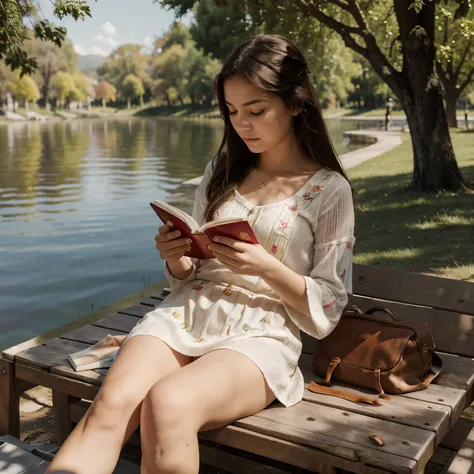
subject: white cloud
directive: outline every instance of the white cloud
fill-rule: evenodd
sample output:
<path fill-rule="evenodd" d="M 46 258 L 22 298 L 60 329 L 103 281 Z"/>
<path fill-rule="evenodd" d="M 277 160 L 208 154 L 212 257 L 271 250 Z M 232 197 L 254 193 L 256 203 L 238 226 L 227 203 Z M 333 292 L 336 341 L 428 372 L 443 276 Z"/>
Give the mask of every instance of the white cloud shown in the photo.
<path fill-rule="evenodd" d="M 109 52 L 95 45 L 91 47 L 91 54 L 103 56 L 105 57 L 109 55 Z"/>
<path fill-rule="evenodd" d="M 82 56 L 91 54 L 94 55 L 98 55 L 103 56 L 105 57 L 109 55 L 109 52 L 97 46 L 93 46 L 89 49 L 82 46 L 78 44 L 74 44 L 74 49 L 76 53 Z"/>
<path fill-rule="evenodd" d="M 109 36 L 114 36 L 117 34 L 116 31 L 116 27 L 111 23 L 107 21 L 107 22 L 101 25 L 100 28 L 102 32 Z"/>
<path fill-rule="evenodd" d="M 85 48 L 77 44 L 74 44 L 73 48 L 76 53 L 83 56 L 88 54 Z"/>
<path fill-rule="evenodd" d="M 109 36 L 104 36 L 100 34 L 95 36 L 94 35 L 94 39 L 101 42 L 113 47 L 117 46 L 118 44 L 116 41 L 116 40 Z"/>

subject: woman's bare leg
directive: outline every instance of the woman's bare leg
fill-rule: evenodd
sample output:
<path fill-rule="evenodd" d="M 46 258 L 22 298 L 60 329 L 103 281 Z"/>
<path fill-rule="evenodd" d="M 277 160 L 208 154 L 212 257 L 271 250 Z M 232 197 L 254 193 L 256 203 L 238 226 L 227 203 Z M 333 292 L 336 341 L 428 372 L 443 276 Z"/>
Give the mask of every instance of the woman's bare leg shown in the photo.
<path fill-rule="evenodd" d="M 123 344 L 98 393 L 89 409 L 61 447 L 45 473 L 100 474 L 110 474 L 114 470 L 123 446 L 139 425 L 140 419 L 141 404 L 148 391 L 159 379 L 191 362 L 192 358 L 176 352 L 157 337 L 145 335 L 138 335 L 131 338 Z"/>
<path fill-rule="evenodd" d="M 183 368 L 164 377 L 154 384 L 143 401 L 141 416 L 141 441 L 142 455 L 141 474 L 197 474 L 199 470 L 199 452 L 197 432 L 203 431 L 223 426 L 237 419 L 259 412 L 271 403 L 275 398 L 259 368 L 247 357 L 235 351 L 220 348 L 205 355 Z"/>

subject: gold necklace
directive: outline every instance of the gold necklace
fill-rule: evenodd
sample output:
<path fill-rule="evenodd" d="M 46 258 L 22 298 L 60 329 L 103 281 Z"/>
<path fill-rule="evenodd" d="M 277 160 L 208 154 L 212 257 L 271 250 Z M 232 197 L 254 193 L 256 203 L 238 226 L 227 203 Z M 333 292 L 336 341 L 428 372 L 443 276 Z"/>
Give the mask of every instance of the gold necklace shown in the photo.
<path fill-rule="evenodd" d="M 277 176 L 276 176 L 265 182 L 262 180 L 258 171 L 256 167 L 255 170 L 256 171 L 260 181 L 261 181 L 260 189 L 262 188 L 275 179 L 279 177 Z"/>

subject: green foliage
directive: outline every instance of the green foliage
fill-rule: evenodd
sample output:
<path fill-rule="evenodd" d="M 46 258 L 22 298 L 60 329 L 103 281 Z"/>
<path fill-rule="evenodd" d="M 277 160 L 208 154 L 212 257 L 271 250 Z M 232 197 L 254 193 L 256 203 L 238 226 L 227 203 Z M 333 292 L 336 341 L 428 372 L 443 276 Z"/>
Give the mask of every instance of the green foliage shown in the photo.
<path fill-rule="evenodd" d="M 169 31 L 155 41 L 155 51 L 151 63 L 151 75 L 153 82 L 153 92 L 156 97 L 161 98 L 170 105 L 179 100 L 182 106 L 187 98 L 194 104 L 210 104 L 213 94 L 213 82 L 215 75 L 219 72 L 221 65 L 219 61 L 212 59 L 196 48 L 196 44 L 192 39 L 187 26 L 174 22 Z"/>
<path fill-rule="evenodd" d="M 34 37 L 42 41 L 49 42 L 61 47 L 66 39 L 67 30 L 63 27 L 57 27 L 48 20 L 39 18 L 38 14 L 41 10 L 36 0 L 0 0 L 0 60 L 4 60 L 7 65 L 13 70 L 20 70 L 21 75 L 34 73 L 38 66 L 38 58 L 32 55 L 25 46 L 25 40 Z M 84 20 L 86 16 L 90 16 L 90 9 L 85 0 L 56 0 L 53 4 L 54 14 L 60 19 L 70 15 L 76 20 Z"/>
<path fill-rule="evenodd" d="M 190 29 L 191 35 L 198 48 L 202 48 L 205 54 L 209 54 L 222 61 L 232 50 L 235 46 L 249 36 L 252 30 L 251 22 L 243 10 L 235 11 L 231 8 L 227 7 L 215 8 L 211 0 L 200 0 L 194 7 L 194 16 L 195 20 L 192 24 Z"/>
<path fill-rule="evenodd" d="M 124 99 L 136 99 L 142 97 L 145 91 L 143 84 L 139 77 L 132 74 L 128 74 L 123 81 L 121 90 L 121 94 Z"/>
<path fill-rule="evenodd" d="M 11 92 L 14 98 L 23 100 L 36 102 L 40 97 L 40 93 L 38 87 L 36 83 L 31 77 L 27 76 L 22 76 L 22 78 L 18 72 L 14 79 L 11 83 Z"/>
<path fill-rule="evenodd" d="M 130 74 L 139 78 L 143 84 L 145 88 L 149 86 L 150 82 L 150 78 L 146 72 L 149 60 L 149 56 L 142 53 L 142 45 L 134 44 L 124 44 L 115 49 L 109 56 L 101 67 L 97 69 L 97 73 L 100 78 L 109 82 L 115 86 L 119 90 L 122 88 L 124 79 Z"/>

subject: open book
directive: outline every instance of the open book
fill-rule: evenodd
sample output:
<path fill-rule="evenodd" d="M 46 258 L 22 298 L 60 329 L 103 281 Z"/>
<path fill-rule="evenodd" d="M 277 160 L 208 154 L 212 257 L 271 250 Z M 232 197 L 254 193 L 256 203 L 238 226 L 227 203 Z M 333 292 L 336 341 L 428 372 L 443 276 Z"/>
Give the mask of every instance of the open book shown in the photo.
<path fill-rule="evenodd" d="M 253 231 L 251 226 L 246 218 L 230 218 L 214 220 L 199 226 L 198 222 L 191 216 L 185 212 L 163 201 L 155 200 L 149 204 L 164 224 L 170 220 L 174 225 L 173 230 L 179 230 L 181 234 L 180 238 L 186 237 L 192 239 L 191 249 L 185 253 L 186 256 L 201 259 L 207 259 L 214 258 L 214 256 L 207 246 L 216 235 L 223 236 L 253 244 L 259 244 L 258 240 Z"/>
<path fill-rule="evenodd" d="M 126 336 L 114 336 L 109 334 L 92 346 L 80 351 L 68 355 L 68 358 L 75 371 L 79 371 L 90 370 L 98 368 L 107 368 L 111 366 L 115 359 L 122 343 L 124 342 Z"/>

